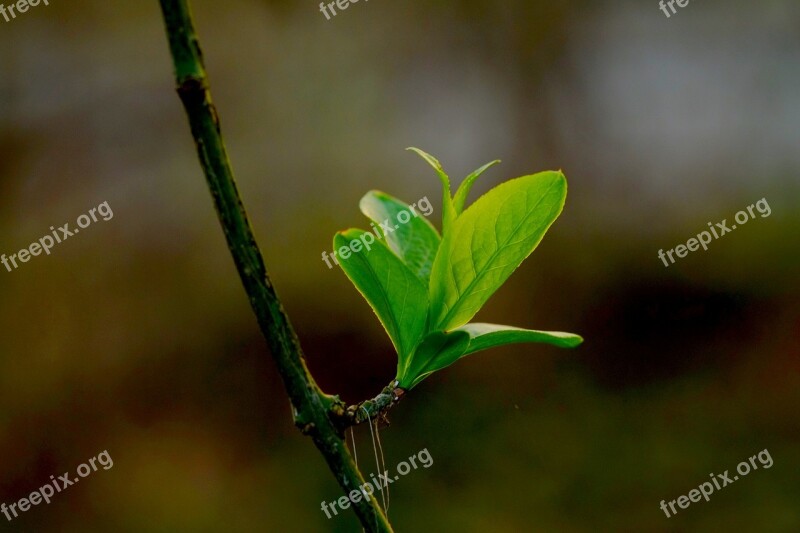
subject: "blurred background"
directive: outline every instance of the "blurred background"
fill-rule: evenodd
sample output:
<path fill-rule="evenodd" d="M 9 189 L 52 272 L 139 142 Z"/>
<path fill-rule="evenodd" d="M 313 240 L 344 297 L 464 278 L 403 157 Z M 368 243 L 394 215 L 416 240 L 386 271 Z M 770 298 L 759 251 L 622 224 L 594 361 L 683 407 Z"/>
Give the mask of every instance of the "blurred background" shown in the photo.
<path fill-rule="evenodd" d="M 364 0 L 327 21 L 315 1 L 195 0 L 193 4 L 214 94 L 237 180 L 273 279 L 304 346 L 311 370 L 325 390 L 353 403 L 374 395 L 393 378 L 397 357 L 374 315 L 343 274 L 320 260 L 336 230 L 368 224 L 357 208 L 362 194 L 375 187 L 411 202 L 428 195 L 434 205 L 433 221 L 440 226 L 439 184 L 431 168 L 403 148 L 415 145 L 437 156 L 456 182 L 487 160 L 504 160 L 477 182 L 471 201 L 500 181 L 546 169 L 563 169 L 571 186 L 564 212 L 536 251 L 488 303 L 476 320 L 580 333 L 586 343 L 572 352 L 539 345 L 510 346 L 468 358 L 423 382 L 395 409 L 381 435 L 388 468 L 427 447 L 435 463 L 392 484 L 390 517 L 397 531 L 750 531 L 800 531 L 800 296 L 798 243 L 800 176 L 800 4 L 789 1 L 692 3 L 668 19 L 655 2 Z M 341 494 L 313 444 L 293 427 L 286 397 L 225 246 L 178 98 L 157 2 L 51 1 L 0 25 L 0 253 L 12 254 L 106 200 L 115 214 L 11 272 L 0 268 L 0 502 L 12 503 L 106 449 L 115 462 L 10 522 L 0 515 L 1 531 L 359 531 L 352 513 L 328 520 L 319 505 Z M 773 210 L 667 268 L 656 256 L 764 197 Z M 766 448 L 774 462 L 668 519 L 658 507 Z M 363 471 L 375 473 L 368 427 L 354 432 Z"/>

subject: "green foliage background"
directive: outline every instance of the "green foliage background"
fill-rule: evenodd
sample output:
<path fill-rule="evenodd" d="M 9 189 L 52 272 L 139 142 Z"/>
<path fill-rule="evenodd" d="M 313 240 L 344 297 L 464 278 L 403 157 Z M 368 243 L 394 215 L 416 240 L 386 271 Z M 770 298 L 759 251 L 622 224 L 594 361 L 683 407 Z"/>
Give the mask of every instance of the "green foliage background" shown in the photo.
<path fill-rule="evenodd" d="M 334 231 L 364 223 L 355 205 L 366 190 L 380 189 L 409 201 L 428 195 L 440 217 L 439 189 L 426 167 L 401 149 L 415 144 L 437 155 L 452 176 L 464 176 L 485 160 L 504 160 L 475 183 L 474 199 L 504 179 L 542 169 L 563 169 L 571 185 L 566 209 L 532 256 L 487 303 L 474 320 L 580 333 L 587 342 L 570 352 L 543 345 L 509 346 L 461 362 L 421 383 L 391 414 L 392 425 L 381 433 L 388 466 L 426 447 L 435 463 L 393 484 L 390 515 L 398 531 L 703 531 L 725 529 L 785 532 L 799 530 L 800 336 L 798 228 L 800 99 L 798 6 L 790 1 L 692 4 L 670 19 L 642 2 L 454 1 L 359 2 L 328 22 L 313 2 L 198 1 L 195 10 L 213 88 L 239 184 L 278 290 L 303 342 L 311 369 L 324 389 L 354 402 L 375 394 L 395 375 L 395 352 L 372 313 L 346 279 L 320 261 Z M 228 256 L 172 83 L 168 53 L 157 3 L 80 0 L 33 9 L 0 29 L 0 253 L 12 253 L 106 199 L 115 215 L 11 273 L 0 270 L 0 501 L 10 503 L 107 448 L 115 463 L 10 524 L 0 519 L 0 531 L 356 531 L 352 516 L 328 520 L 318 507 L 340 495 L 318 453 L 291 425 L 287 403 Z M 766 447 L 775 461 L 771 470 L 759 470 L 668 520 L 658 507 Z M 773 215 L 749 223 L 666 269 L 656 256 L 762 198 L 768 199 Z M 360 461 L 372 472 L 367 427 L 356 430 Z"/>

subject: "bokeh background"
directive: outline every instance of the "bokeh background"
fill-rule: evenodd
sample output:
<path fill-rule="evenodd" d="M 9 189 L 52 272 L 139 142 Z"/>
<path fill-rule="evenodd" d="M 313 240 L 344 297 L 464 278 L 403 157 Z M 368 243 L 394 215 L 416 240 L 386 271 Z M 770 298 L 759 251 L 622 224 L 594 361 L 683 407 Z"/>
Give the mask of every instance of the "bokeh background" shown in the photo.
<path fill-rule="evenodd" d="M 325 390 L 353 403 L 374 395 L 394 376 L 395 355 L 376 318 L 343 274 L 320 261 L 336 229 L 367 225 L 356 204 L 364 192 L 377 187 L 409 202 L 428 195 L 440 222 L 439 183 L 430 168 L 403 148 L 416 145 L 438 156 L 455 181 L 490 159 L 504 160 L 478 181 L 472 199 L 505 179 L 546 169 L 564 169 L 570 186 L 566 209 L 537 250 L 476 317 L 483 321 L 581 333 L 587 342 L 573 352 L 535 345 L 506 347 L 469 358 L 425 381 L 397 407 L 380 435 L 389 468 L 426 447 L 435 462 L 392 485 L 390 515 L 397 531 L 800 531 L 800 297 L 798 245 L 800 170 L 800 5 L 792 1 L 692 2 L 669 19 L 651 2 L 407 0 L 358 2 L 328 22 L 314 1 L 196 0 L 193 5 L 216 101 L 238 182 L 277 289 L 299 333 L 312 371 Z M 10 254 L 106 200 L 115 214 L 11 273 L 0 269 L 0 501 L 9 504 L 106 449 L 115 462 L 10 523 L 0 516 L 1 531 L 359 531 L 352 515 L 327 520 L 319 504 L 339 497 L 339 490 L 313 445 L 294 429 L 284 393 L 228 254 L 177 98 L 157 1 L 54 0 L 0 26 L 0 253 Z M 656 255 L 764 197 L 773 210 L 666 269 Z M 658 507 L 766 448 L 774 463 L 668 519 Z M 362 467 L 375 473 L 369 432 L 363 425 L 354 433 Z"/>

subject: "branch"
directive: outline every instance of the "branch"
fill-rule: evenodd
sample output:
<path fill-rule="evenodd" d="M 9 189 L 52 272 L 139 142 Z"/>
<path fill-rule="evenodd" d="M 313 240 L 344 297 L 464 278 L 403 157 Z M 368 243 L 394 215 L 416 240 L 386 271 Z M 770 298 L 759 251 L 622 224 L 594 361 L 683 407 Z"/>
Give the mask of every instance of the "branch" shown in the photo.
<path fill-rule="evenodd" d="M 405 389 L 398 387 L 398 382 L 395 380 L 388 385 L 374 398 L 349 406 L 346 408 L 336 407 L 332 408 L 330 415 L 333 419 L 335 425 L 342 430 L 346 429 L 347 427 L 360 424 L 368 420 L 377 418 L 386 421 L 386 415 L 390 409 L 396 405 L 403 397 L 406 393 Z"/>
<path fill-rule="evenodd" d="M 354 463 L 341 437 L 341 428 L 336 426 L 328 413 L 345 409 L 341 401 L 322 392 L 307 369 L 298 339 L 271 282 L 238 192 L 221 133 L 217 114 L 212 102 L 199 44 L 187 0 L 160 0 L 174 66 L 178 93 L 187 113 L 200 160 L 228 246 L 260 328 L 267 342 L 292 405 L 296 425 L 312 438 L 343 490 L 348 494 L 364 483 L 364 479 Z M 373 497 L 352 504 L 365 530 L 371 532 L 392 532 L 391 526 Z"/>

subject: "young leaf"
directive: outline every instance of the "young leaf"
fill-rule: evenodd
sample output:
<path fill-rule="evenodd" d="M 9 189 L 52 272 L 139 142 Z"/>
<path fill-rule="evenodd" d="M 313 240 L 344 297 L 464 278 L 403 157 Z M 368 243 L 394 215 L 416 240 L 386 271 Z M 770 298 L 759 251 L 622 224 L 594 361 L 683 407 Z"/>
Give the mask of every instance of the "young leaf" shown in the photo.
<path fill-rule="evenodd" d="M 462 183 L 459 187 L 455 195 L 453 203 L 456 216 L 457 218 L 463 211 L 465 202 L 475 180 L 487 169 L 496 164 L 500 163 L 500 160 L 496 160 L 482 166 L 469 175 Z"/>
<path fill-rule="evenodd" d="M 362 212 L 375 223 L 390 249 L 424 282 L 427 287 L 434 258 L 438 249 L 440 238 L 438 232 L 425 217 L 415 211 L 407 204 L 385 193 L 378 191 L 370 191 L 361 200 L 359 204 Z M 408 213 L 409 220 L 404 224 L 397 216 L 403 212 Z"/>
<path fill-rule="evenodd" d="M 406 149 L 415 152 L 433 167 L 439 177 L 442 184 L 443 191 L 442 202 L 442 235 L 449 233 L 452 224 L 456 217 L 456 213 L 451 196 L 451 189 L 449 177 L 444 171 L 439 161 L 431 155 L 417 148 L 410 147 Z"/>
<path fill-rule="evenodd" d="M 455 329 L 453 332 L 466 332 L 470 338 L 469 344 L 462 357 L 479 351 L 498 346 L 519 343 L 547 343 L 562 348 L 574 348 L 583 342 L 582 337 L 571 333 L 531 330 L 501 325 L 482 323 L 470 323 Z"/>
<path fill-rule="evenodd" d="M 444 235 L 433 265 L 429 290 L 431 306 L 431 330 L 451 330 L 468 322 L 488 299 L 537 246 L 550 226 L 562 211 L 567 191 L 566 181 L 562 173 L 550 171 L 511 180 L 494 188 L 480 198 L 456 219 L 450 232 Z"/>
<path fill-rule="evenodd" d="M 430 374 L 451 364 L 461 357 L 468 346 L 470 338 L 468 333 L 463 331 L 448 333 L 439 331 L 431 333 L 419 344 L 411 357 L 404 363 L 398 360 L 398 373 L 396 378 L 399 382 L 399 387 L 409 390 L 415 386 Z"/>
<path fill-rule="evenodd" d="M 569 333 L 530 330 L 508 326 L 482 323 L 471 323 L 447 332 L 434 332 L 425 337 L 405 367 L 398 366 L 398 376 L 399 386 L 408 390 L 416 385 L 432 373 L 448 366 L 468 355 L 493 347 L 518 343 L 545 343 L 564 348 L 571 348 L 580 344 L 583 340 L 580 336 Z"/>
<path fill-rule="evenodd" d="M 336 234 L 334 238 L 334 250 L 339 250 L 339 262 L 344 272 L 370 305 L 389 335 L 400 359 L 408 358 L 423 335 L 426 325 L 428 304 L 426 287 L 422 281 L 393 253 L 382 242 L 376 242 L 367 248 L 364 244 L 370 239 L 361 239 L 365 235 L 373 235 L 362 230 L 352 229 Z M 345 259 L 340 252 L 343 247 L 351 248 Z M 351 246 L 352 241 L 358 243 Z M 358 252 L 351 251 L 359 248 Z"/>

